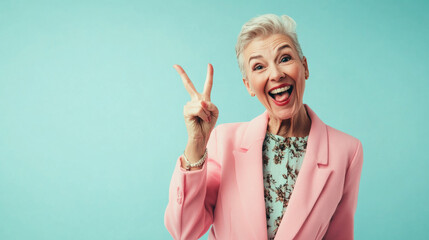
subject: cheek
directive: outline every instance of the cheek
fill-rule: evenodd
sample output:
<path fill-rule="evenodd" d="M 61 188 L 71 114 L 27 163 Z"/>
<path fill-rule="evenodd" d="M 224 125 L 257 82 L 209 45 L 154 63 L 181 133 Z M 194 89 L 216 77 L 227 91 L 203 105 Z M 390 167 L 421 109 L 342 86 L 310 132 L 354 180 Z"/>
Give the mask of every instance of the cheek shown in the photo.
<path fill-rule="evenodd" d="M 295 68 L 292 72 L 291 70 L 291 75 L 290 75 L 295 81 L 297 89 L 299 92 L 303 91 L 303 90 L 305 86 L 305 71 L 303 69 L 299 68 Z"/>
<path fill-rule="evenodd" d="M 301 79 L 305 76 L 305 72 L 304 72 L 303 68 L 301 68 L 298 64 L 298 62 L 294 67 L 290 69 L 289 73 L 291 77 L 297 81 Z"/>
<path fill-rule="evenodd" d="M 298 81 L 297 79 L 296 86 L 296 90 L 298 94 L 300 97 L 301 99 L 305 88 L 305 79 L 299 79 Z"/>
<path fill-rule="evenodd" d="M 255 78 L 251 80 L 254 80 L 250 82 L 252 83 L 252 89 L 258 93 L 261 93 L 265 91 L 265 84 L 266 82 L 260 79 L 256 78 Z"/>

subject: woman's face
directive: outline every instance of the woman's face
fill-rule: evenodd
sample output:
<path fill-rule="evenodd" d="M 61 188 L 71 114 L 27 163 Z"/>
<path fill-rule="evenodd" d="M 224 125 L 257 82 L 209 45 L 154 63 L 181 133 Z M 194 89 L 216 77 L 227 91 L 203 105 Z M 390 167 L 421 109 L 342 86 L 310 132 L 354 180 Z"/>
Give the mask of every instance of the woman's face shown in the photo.
<path fill-rule="evenodd" d="M 251 95 L 256 95 L 259 100 L 269 112 L 271 117 L 275 117 L 281 120 L 288 119 L 294 116 L 303 105 L 303 97 L 305 86 L 305 81 L 308 77 L 308 68 L 306 58 L 300 59 L 292 40 L 288 36 L 281 34 L 276 34 L 268 36 L 255 38 L 246 47 L 243 52 L 243 58 L 247 79 L 243 79 L 244 84 Z"/>

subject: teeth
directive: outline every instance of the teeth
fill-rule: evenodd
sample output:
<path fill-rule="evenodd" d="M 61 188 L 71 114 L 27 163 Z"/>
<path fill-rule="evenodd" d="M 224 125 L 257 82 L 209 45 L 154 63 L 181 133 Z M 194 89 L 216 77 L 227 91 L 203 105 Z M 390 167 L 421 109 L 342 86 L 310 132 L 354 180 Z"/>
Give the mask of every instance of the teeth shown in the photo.
<path fill-rule="evenodd" d="M 281 92 L 283 92 L 289 90 L 290 86 L 284 86 L 286 87 L 278 88 L 270 92 L 272 94 L 277 94 Z"/>

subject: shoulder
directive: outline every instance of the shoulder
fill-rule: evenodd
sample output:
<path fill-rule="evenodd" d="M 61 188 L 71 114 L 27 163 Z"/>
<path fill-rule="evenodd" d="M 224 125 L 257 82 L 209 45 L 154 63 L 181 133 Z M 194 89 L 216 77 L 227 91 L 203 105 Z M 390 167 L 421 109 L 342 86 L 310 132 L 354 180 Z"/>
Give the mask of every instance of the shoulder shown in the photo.
<path fill-rule="evenodd" d="M 216 125 L 216 130 L 219 132 L 226 132 L 230 131 L 237 132 L 242 131 L 246 128 L 249 123 L 250 122 L 236 122 L 234 123 L 224 123 L 217 126 Z"/>
<path fill-rule="evenodd" d="M 332 127 L 328 125 L 326 125 L 327 132 L 328 136 L 329 146 L 329 151 L 331 155 L 339 155 L 346 156 L 349 160 L 348 166 L 357 158 L 361 158 L 357 161 L 362 161 L 361 157 L 362 153 L 362 144 L 360 140 L 353 136 Z"/>
<path fill-rule="evenodd" d="M 362 148 L 360 140 L 353 136 L 332 127 L 324 123 L 308 105 L 305 105 L 308 113 L 312 121 L 312 130 L 316 131 L 316 137 L 322 137 L 317 140 L 327 140 L 328 144 L 329 154 L 332 156 L 339 156 L 351 158 Z"/>
<path fill-rule="evenodd" d="M 214 131 L 216 132 L 217 138 L 224 140 L 226 139 L 235 138 L 243 135 L 249 124 L 249 122 L 237 122 L 235 123 L 224 123 L 219 125 L 215 127 Z"/>
<path fill-rule="evenodd" d="M 360 140 L 353 136 L 334 128 L 328 125 L 326 125 L 328 136 L 330 143 L 334 143 L 336 145 L 342 146 L 347 147 L 345 146 L 351 147 L 355 147 L 355 148 L 360 144 L 361 144 Z"/>
<path fill-rule="evenodd" d="M 265 111 L 248 122 L 244 122 L 228 123 L 217 125 L 216 129 L 218 136 L 225 137 L 226 139 L 230 138 L 234 138 L 237 140 L 242 140 L 243 144 L 247 145 L 260 138 L 264 138 L 266 131 L 268 120 L 268 115 L 267 111 Z"/>

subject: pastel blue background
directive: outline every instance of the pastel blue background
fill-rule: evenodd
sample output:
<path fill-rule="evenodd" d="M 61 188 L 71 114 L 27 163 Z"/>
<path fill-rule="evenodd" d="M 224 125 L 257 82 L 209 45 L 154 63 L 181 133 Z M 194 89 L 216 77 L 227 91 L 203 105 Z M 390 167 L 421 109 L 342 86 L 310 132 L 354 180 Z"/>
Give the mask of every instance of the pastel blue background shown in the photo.
<path fill-rule="evenodd" d="M 429 30 L 428 3 L 423 1 L 237 1 L 149 1 L 15 1 L 1 0 L 0 5 L 0 239 L 44 239 L 172 239 L 163 224 L 163 217 L 168 198 L 169 181 L 177 158 L 186 145 L 186 132 L 181 111 L 189 97 L 172 65 L 178 63 L 186 70 L 198 89 L 202 90 L 208 61 L 214 65 L 215 73 L 212 99 L 221 111 L 218 123 L 250 120 L 265 110 L 258 101 L 248 95 L 242 83 L 235 57 L 234 45 L 242 25 L 251 18 L 264 13 L 289 14 L 298 24 L 299 39 L 311 70 L 304 101 L 328 124 L 359 138 L 364 145 L 364 161 L 355 226 L 356 239 L 428 239 L 429 195 L 427 121 L 429 114 L 427 95 L 429 68 Z"/>

